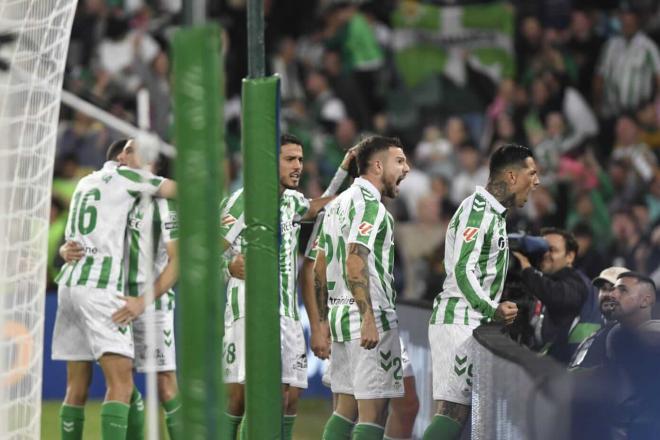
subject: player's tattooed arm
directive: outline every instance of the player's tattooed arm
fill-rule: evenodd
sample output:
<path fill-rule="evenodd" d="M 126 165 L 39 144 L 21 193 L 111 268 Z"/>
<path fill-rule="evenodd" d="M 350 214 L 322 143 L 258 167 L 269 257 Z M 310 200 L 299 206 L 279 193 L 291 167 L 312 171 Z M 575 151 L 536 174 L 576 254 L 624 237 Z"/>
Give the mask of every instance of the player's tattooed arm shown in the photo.
<path fill-rule="evenodd" d="M 469 408 L 468 406 L 452 402 L 444 401 L 440 400 L 438 403 L 437 414 L 447 417 L 457 422 L 463 426 L 467 420 L 469 413 Z"/>
<path fill-rule="evenodd" d="M 373 311 L 372 306 L 369 288 L 369 280 L 368 263 L 369 249 L 362 245 L 355 243 L 350 243 L 348 251 L 348 256 L 346 260 L 347 278 L 348 286 L 356 302 L 361 316 L 363 317 L 368 314 L 373 315 Z"/>
<path fill-rule="evenodd" d="M 314 286 L 316 305 L 318 310 L 319 320 L 322 322 L 326 322 L 328 315 L 328 296 L 329 294 L 327 285 L 326 266 L 326 260 L 324 251 L 319 250 L 317 253 L 316 260 L 314 264 Z"/>

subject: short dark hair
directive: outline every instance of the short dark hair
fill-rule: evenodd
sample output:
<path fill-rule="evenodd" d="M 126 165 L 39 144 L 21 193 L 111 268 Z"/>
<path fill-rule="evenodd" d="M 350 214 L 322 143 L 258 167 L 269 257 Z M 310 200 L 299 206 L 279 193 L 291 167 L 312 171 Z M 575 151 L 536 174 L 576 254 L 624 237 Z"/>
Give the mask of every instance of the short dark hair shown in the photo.
<path fill-rule="evenodd" d="M 291 134 L 285 133 L 280 136 L 280 146 L 282 146 L 288 144 L 293 144 L 302 146 L 303 145 L 301 140 L 297 137 L 296 136 Z"/>
<path fill-rule="evenodd" d="M 113 142 L 108 148 L 106 154 L 106 161 L 113 161 L 117 159 L 117 157 L 123 150 L 131 139 L 125 138 L 126 139 L 121 139 Z"/>
<path fill-rule="evenodd" d="M 359 175 L 365 175 L 369 162 L 376 153 L 387 150 L 391 147 L 402 148 L 403 150 L 403 145 L 398 138 L 374 135 L 365 138 L 358 143 L 356 156 L 358 171 Z"/>
<path fill-rule="evenodd" d="M 492 177 L 498 174 L 508 166 L 514 165 L 518 166 L 522 166 L 523 162 L 529 157 L 534 157 L 532 151 L 527 147 L 516 144 L 504 144 L 493 152 L 490 158 L 489 169 L 490 176 Z"/>
<path fill-rule="evenodd" d="M 541 236 L 552 234 L 560 235 L 564 239 L 566 251 L 566 253 L 573 252 L 577 256 L 579 246 L 573 234 L 565 230 L 559 228 L 551 227 L 542 228 L 540 232 Z"/>
<path fill-rule="evenodd" d="M 646 284 L 652 291 L 654 294 L 657 290 L 656 285 L 652 278 L 643 274 L 639 272 L 631 271 L 627 271 L 629 272 L 624 272 L 618 275 L 617 280 L 623 278 L 627 278 L 627 277 L 636 279 L 638 283 Z"/>

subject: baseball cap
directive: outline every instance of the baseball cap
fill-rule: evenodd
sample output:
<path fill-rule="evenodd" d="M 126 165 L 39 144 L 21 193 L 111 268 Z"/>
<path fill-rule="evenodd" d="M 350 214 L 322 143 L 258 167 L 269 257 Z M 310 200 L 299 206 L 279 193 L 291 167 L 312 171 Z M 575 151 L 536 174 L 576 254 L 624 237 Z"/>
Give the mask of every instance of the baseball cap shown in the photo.
<path fill-rule="evenodd" d="M 595 287 L 600 288 L 603 282 L 608 282 L 614 285 L 616 283 L 618 276 L 625 272 L 629 272 L 629 269 L 622 267 L 610 267 L 603 270 L 599 275 L 599 276 L 593 279 L 592 283 Z"/>

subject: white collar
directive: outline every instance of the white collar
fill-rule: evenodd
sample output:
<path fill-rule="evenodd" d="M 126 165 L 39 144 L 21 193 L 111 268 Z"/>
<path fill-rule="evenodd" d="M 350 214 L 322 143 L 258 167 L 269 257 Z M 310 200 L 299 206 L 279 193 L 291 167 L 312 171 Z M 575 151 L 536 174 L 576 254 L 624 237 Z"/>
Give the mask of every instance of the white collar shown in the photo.
<path fill-rule="evenodd" d="M 492 208 L 499 214 L 503 216 L 506 211 L 506 208 L 490 193 L 484 188 L 480 186 L 476 186 L 476 192 L 487 200 Z"/>
<path fill-rule="evenodd" d="M 355 184 L 367 190 L 379 201 L 381 200 L 381 194 L 379 190 L 369 181 L 368 180 L 361 177 L 359 177 L 354 180 L 354 184 Z"/>

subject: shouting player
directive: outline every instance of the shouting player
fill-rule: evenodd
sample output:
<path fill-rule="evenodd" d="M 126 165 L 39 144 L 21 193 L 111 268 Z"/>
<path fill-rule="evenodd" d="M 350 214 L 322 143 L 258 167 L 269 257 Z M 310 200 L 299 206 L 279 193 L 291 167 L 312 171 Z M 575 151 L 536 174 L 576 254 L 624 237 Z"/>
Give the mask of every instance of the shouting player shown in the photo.
<path fill-rule="evenodd" d="M 475 192 L 463 201 L 449 223 L 446 236 L 445 266 L 448 273 L 442 290 L 436 297 L 429 327 L 429 338 L 432 356 L 433 376 L 433 397 L 437 405 L 437 413 L 424 435 L 424 440 L 457 439 L 467 419 L 471 403 L 473 367 L 473 330 L 486 320 L 495 320 L 511 325 L 517 314 L 517 304 L 506 301 L 499 303 L 506 275 L 509 255 L 505 216 L 507 209 L 524 206 L 529 195 L 539 184 L 538 174 L 531 150 L 523 146 L 508 144 L 496 150 L 490 158 L 489 179 L 486 188 L 477 187 Z"/>

